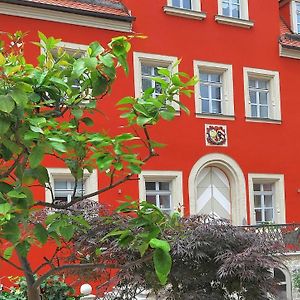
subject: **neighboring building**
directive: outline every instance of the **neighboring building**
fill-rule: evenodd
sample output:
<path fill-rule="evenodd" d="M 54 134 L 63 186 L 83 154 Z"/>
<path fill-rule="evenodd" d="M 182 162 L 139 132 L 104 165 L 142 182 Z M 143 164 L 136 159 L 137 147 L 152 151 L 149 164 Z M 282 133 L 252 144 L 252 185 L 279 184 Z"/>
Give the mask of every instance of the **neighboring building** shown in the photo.
<path fill-rule="evenodd" d="M 180 99 L 191 110 L 189 117 L 179 110 L 173 123 L 162 123 L 153 132 L 154 138 L 168 144 L 160 152 L 160 156 L 149 162 L 140 176 L 139 183 L 132 181 L 103 195 L 102 201 L 109 202 L 113 199 L 123 199 L 126 195 L 147 200 L 158 205 L 167 212 L 181 208 L 185 215 L 205 213 L 227 218 L 235 225 L 257 225 L 267 222 L 280 224 L 291 223 L 300 223 L 300 177 L 298 169 L 300 165 L 300 141 L 296 133 L 300 126 L 298 90 L 300 82 L 300 1 L 294 0 L 150 0 L 89 0 L 0 0 L 1 32 L 21 30 L 29 33 L 25 40 L 36 40 L 38 30 L 46 34 L 62 38 L 62 46 L 70 50 L 83 50 L 91 41 L 98 40 L 104 44 L 113 36 L 135 32 L 147 35 L 148 39 L 137 39 L 133 41 L 133 52 L 129 59 L 131 72 L 127 78 L 120 74 L 111 94 L 101 104 L 104 111 L 111 111 L 113 116 L 117 115 L 113 101 L 128 95 L 138 95 L 149 86 L 156 87 L 150 77 L 155 76 L 157 67 L 169 67 L 178 59 L 182 59 L 179 70 L 199 77 L 200 81 L 195 87 L 195 95 L 190 99 L 181 95 Z M 57 201 L 68 200 L 73 183 L 70 175 L 63 166 L 50 159 L 48 165 Z M 284 295 L 281 299 L 300 299 L 291 288 L 291 274 L 298 266 L 298 253 L 289 254 L 287 270 L 273 272 L 280 278 Z M 93 190 L 100 183 L 96 171 L 91 175 L 85 175 L 80 189 L 81 193 Z M 122 121 L 112 117 L 109 121 L 104 119 L 96 123 L 100 128 L 109 124 L 111 133 Z M 39 53 L 33 45 L 27 44 L 25 50 L 32 62 Z M 37 193 L 41 198 L 46 192 L 38 189 Z M 50 199 L 46 194 L 46 202 Z"/>

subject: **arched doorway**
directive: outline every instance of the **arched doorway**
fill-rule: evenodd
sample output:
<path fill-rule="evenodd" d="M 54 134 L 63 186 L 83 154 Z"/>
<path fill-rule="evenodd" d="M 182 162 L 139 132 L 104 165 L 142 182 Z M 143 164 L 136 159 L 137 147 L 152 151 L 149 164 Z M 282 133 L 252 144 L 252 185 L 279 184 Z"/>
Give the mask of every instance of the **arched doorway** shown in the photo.
<path fill-rule="evenodd" d="M 230 220 L 233 225 L 243 225 L 247 223 L 246 195 L 245 180 L 243 172 L 235 160 L 226 155 L 218 153 L 211 153 L 200 158 L 194 165 L 190 173 L 189 180 L 189 188 L 190 214 L 214 214 L 218 217 L 226 218 Z"/>
<path fill-rule="evenodd" d="M 231 209 L 230 188 L 230 184 L 228 179 L 225 173 L 220 169 L 216 167 L 211 166 L 203 168 L 197 177 L 197 185 L 196 214 L 205 214 L 213 216 L 219 218 L 231 219 Z"/>

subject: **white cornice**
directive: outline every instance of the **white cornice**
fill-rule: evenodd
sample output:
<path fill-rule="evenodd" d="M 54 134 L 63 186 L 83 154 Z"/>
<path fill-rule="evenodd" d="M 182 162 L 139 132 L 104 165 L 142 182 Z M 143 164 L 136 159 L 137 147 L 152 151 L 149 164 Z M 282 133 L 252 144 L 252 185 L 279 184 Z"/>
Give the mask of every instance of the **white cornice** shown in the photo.
<path fill-rule="evenodd" d="M 234 18 L 220 15 L 216 15 L 215 18 L 216 22 L 223 24 L 235 26 L 246 28 L 250 28 L 254 26 L 254 22 L 249 20 Z"/>
<path fill-rule="evenodd" d="M 29 7 L 25 6 L 6 3 L 0 3 L 0 14 L 15 16 L 37 19 L 70 24 L 82 26 L 92 27 L 110 30 L 125 32 L 131 32 L 132 28 L 131 22 L 122 21 L 118 20 L 114 20 L 98 17 L 91 16 L 87 16 L 71 13 L 57 11 L 41 8 Z"/>
<path fill-rule="evenodd" d="M 174 7 L 168 6 L 164 6 L 163 9 L 166 14 L 182 17 L 194 19 L 202 20 L 206 18 L 206 13 L 194 10 L 191 10 Z"/>
<path fill-rule="evenodd" d="M 282 46 L 283 45 L 279 45 L 279 52 L 281 57 L 284 57 L 296 59 L 300 59 L 300 50 L 292 49 L 287 48 Z"/>

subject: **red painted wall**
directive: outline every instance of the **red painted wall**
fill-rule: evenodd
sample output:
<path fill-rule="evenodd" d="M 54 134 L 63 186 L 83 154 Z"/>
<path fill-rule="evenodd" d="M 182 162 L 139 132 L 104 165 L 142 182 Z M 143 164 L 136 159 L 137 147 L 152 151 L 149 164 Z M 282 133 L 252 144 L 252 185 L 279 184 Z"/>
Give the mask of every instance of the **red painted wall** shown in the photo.
<path fill-rule="evenodd" d="M 247 184 L 248 173 L 284 174 L 285 178 L 286 222 L 300 222 L 299 190 L 300 186 L 299 164 L 300 142 L 298 138 L 298 128 L 300 128 L 298 88 L 300 84 L 300 60 L 279 57 L 278 47 L 279 27 L 279 1 L 269 0 L 249 0 L 249 12 L 250 20 L 254 21 L 254 27 L 249 29 L 219 24 L 214 20 L 217 10 L 217 0 L 202 0 L 202 10 L 207 13 L 207 18 L 202 21 L 166 15 L 161 8 L 166 4 L 166 0 L 142 0 L 123 0 L 137 19 L 134 24 L 134 31 L 149 36 L 146 40 L 138 39 L 133 41 L 133 51 L 174 56 L 182 59 L 179 69 L 193 75 L 193 60 L 201 60 L 229 64 L 233 66 L 235 120 L 217 120 L 195 118 L 194 98 L 180 97 L 189 108 L 192 114 L 188 116 L 183 113 L 171 123 L 163 122 L 152 132 L 154 138 L 167 144 L 166 148 L 159 150 L 160 156 L 152 160 L 145 166 L 145 170 L 178 170 L 183 172 L 183 186 L 185 213 L 189 212 L 188 178 L 193 165 L 204 155 L 210 153 L 222 153 L 228 155 L 238 163 L 242 170 Z M 245 117 L 243 67 L 248 67 L 279 71 L 280 77 L 282 124 L 274 124 L 246 122 Z M 112 37 L 123 33 L 59 23 L 1 15 L 1 31 L 13 32 L 17 30 L 28 31 L 27 41 L 37 40 L 37 30 L 41 31 L 45 34 L 62 38 L 66 42 L 85 44 L 98 39 L 104 45 Z M 112 93 L 99 104 L 99 108 L 107 113 L 107 117 L 97 120 L 96 126 L 109 128 L 109 132 L 114 133 L 122 122 L 116 118 L 118 114 L 113 103 L 127 95 L 134 95 L 134 86 L 132 60 L 132 55 L 129 59 L 131 72 L 128 77 L 120 72 Z M 204 124 L 227 124 L 229 147 L 205 147 Z M 118 193 L 118 188 L 101 196 L 102 202 L 117 204 L 116 200 L 122 199 L 126 195 L 131 195 L 134 200 L 138 198 L 138 183 L 133 181 L 121 187 L 121 194 Z M 26 46 L 26 52 L 31 61 L 35 61 L 39 51 L 29 42 Z M 0 272 L 8 273 L 6 266 L 1 266 Z M 49 160 L 48 167 L 60 166 Z M 43 197 L 43 191 L 39 190 L 39 196 Z M 248 195 L 248 186 L 245 191 Z"/>

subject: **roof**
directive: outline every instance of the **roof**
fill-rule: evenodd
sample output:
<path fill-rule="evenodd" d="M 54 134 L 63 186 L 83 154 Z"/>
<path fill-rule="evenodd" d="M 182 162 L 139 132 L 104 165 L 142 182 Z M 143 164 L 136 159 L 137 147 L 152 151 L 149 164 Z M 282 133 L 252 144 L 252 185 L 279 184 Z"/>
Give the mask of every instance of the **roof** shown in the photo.
<path fill-rule="evenodd" d="M 300 50 L 300 35 L 298 34 L 294 34 L 284 21 L 283 19 L 280 19 L 280 35 L 279 42 L 281 45 L 282 46 L 286 48 L 292 48 L 290 49 Z"/>
<path fill-rule="evenodd" d="M 126 20 L 131 21 L 134 19 L 127 8 L 122 2 L 121 0 L 0 0 L 0 2 L 3 2 L 28 6 L 36 7 L 54 10 L 76 13 L 76 14 L 89 15 L 118 19 Z"/>

